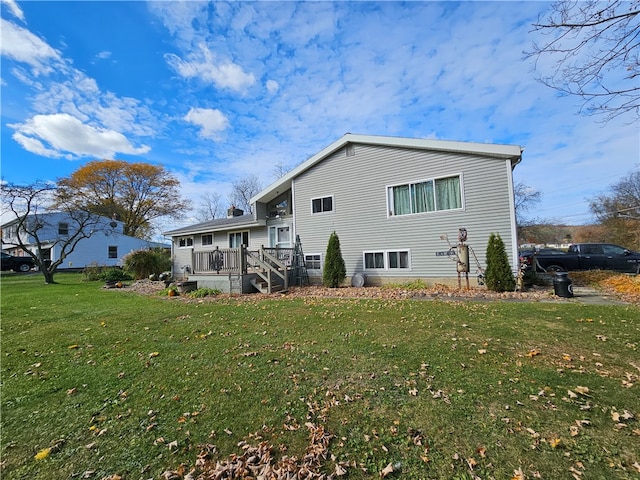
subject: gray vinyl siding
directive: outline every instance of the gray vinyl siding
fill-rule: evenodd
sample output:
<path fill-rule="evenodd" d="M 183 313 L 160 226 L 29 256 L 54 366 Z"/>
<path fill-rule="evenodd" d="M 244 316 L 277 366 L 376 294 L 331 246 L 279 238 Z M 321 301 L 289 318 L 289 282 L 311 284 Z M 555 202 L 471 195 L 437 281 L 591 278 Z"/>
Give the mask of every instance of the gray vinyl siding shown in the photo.
<path fill-rule="evenodd" d="M 299 235 L 305 252 L 325 252 L 330 233 L 335 230 L 339 237 L 348 276 L 365 271 L 368 276 L 445 277 L 457 277 L 455 263 L 445 256 L 436 256 L 436 252 L 448 250 L 449 246 L 440 236 L 447 235 L 451 244 L 456 245 L 459 227 L 465 227 L 468 232 L 468 242 L 483 269 L 486 267 L 485 252 L 489 234 L 498 232 L 504 241 L 510 261 L 513 266 L 513 217 L 510 195 L 510 161 L 473 155 L 355 144 L 355 155 L 347 156 L 344 147 L 300 175 L 294 181 L 295 233 Z M 387 186 L 426 180 L 460 174 L 463 209 L 389 217 L 387 210 Z M 363 251 L 410 250 L 410 270 L 398 269 L 382 271 L 364 270 Z M 311 198 L 333 196 L 334 208 L 333 213 L 311 214 Z M 472 255 L 470 276 L 477 274 L 478 268 Z"/>

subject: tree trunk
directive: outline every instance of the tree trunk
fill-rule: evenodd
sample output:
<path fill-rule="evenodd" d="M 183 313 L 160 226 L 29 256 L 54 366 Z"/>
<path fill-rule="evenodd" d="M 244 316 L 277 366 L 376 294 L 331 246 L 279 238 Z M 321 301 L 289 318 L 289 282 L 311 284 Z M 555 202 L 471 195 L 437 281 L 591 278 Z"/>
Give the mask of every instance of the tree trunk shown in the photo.
<path fill-rule="evenodd" d="M 41 271 L 43 275 L 45 280 L 45 284 L 52 284 L 56 283 L 54 280 L 54 271 L 49 269 L 50 268 L 41 267 Z"/>

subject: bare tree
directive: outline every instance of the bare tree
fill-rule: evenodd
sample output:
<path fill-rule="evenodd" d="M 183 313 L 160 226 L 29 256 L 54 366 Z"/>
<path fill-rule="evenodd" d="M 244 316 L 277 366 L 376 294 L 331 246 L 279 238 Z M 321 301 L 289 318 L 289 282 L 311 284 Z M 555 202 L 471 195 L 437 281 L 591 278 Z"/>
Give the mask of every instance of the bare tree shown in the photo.
<path fill-rule="evenodd" d="M 250 176 L 243 177 L 234 182 L 232 186 L 232 191 L 229 199 L 231 204 L 241 209 L 246 213 L 252 213 L 252 206 L 250 200 L 251 198 L 262 190 L 262 186 L 257 176 L 253 175 L 248 175 Z"/>
<path fill-rule="evenodd" d="M 609 241 L 622 244 L 637 250 L 640 246 L 640 171 L 636 171 L 609 187 L 609 193 L 602 194 L 590 200 L 590 209 L 595 216 L 606 229 L 609 235 Z"/>
<path fill-rule="evenodd" d="M 274 165 L 273 170 L 273 175 L 276 180 L 279 179 L 285 175 L 291 170 L 290 166 L 286 165 L 283 161 L 279 161 Z"/>
<path fill-rule="evenodd" d="M 544 84 L 565 94 L 578 96 L 584 101 L 580 111 L 592 115 L 603 115 L 605 121 L 628 113 L 634 123 L 640 119 L 640 83 L 638 79 L 640 72 L 640 0 L 578 1 L 561 0 L 554 3 L 548 16 L 533 25 L 535 31 L 549 36 L 548 40 L 541 44 L 534 43 L 531 51 L 526 55 L 536 59 L 536 68 L 541 74 L 539 80 Z M 544 72 L 547 57 L 553 62 L 550 73 Z"/>
<path fill-rule="evenodd" d="M 20 249 L 30 256 L 42 273 L 47 284 L 54 283 L 54 272 L 74 250 L 80 241 L 91 236 L 98 230 L 108 228 L 104 222 L 104 218 L 85 210 L 79 210 L 72 204 L 62 204 L 53 202 L 57 187 L 47 183 L 37 182 L 23 186 L 11 184 L 2 185 L 2 201 L 12 219 L 3 226 L 3 230 L 11 229 L 11 234 L 7 234 L 3 231 L 3 243 Z M 66 231 L 61 232 L 57 221 L 52 220 L 63 218 L 67 226 Z M 55 247 L 57 259 L 51 262 L 46 253 Z M 62 217 L 54 215 L 61 212 Z"/>
<path fill-rule="evenodd" d="M 533 207 L 541 202 L 541 193 L 538 191 L 527 185 L 522 182 L 518 182 L 514 187 L 514 205 L 517 225 L 522 226 L 532 223 L 531 221 L 524 218 L 523 213 L 530 211 Z"/>
<path fill-rule="evenodd" d="M 222 208 L 221 203 L 221 195 L 217 193 L 208 193 L 201 195 L 201 202 L 196 212 L 196 218 L 201 222 L 215 219 L 220 217 Z"/>

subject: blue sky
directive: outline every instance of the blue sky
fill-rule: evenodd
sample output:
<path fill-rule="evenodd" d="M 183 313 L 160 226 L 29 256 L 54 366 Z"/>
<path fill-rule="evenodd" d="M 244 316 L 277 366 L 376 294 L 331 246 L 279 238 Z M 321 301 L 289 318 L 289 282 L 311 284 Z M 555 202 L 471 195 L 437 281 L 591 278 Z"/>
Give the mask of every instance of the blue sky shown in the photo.
<path fill-rule="evenodd" d="M 522 145 L 525 149 L 522 163 L 514 170 L 514 179 L 542 192 L 542 202 L 534 215 L 575 225 L 591 222 L 587 201 L 640 167 L 639 127 L 622 117 L 603 125 L 597 118 L 578 115 L 579 99 L 561 96 L 535 80 L 534 64 L 523 56 L 536 38 L 531 25 L 550 5 L 543 2 L 240 2 L 226 3 L 186 2 L 2 1 L 1 140 L 1 176 L 7 182 L 21 183 L 65 177 L 88 161 L 107 157 L 162 165 L 181 181 L 183 195 L 198 204 L 202 193 L 218 193 L 226 200 L 234 180 L 255 173 L 265 186 L 274 180 L 275 164 L 293 167 L 347 133 L 369 134 Z M 194 221 L 187 212 L 183 223 Z"/>

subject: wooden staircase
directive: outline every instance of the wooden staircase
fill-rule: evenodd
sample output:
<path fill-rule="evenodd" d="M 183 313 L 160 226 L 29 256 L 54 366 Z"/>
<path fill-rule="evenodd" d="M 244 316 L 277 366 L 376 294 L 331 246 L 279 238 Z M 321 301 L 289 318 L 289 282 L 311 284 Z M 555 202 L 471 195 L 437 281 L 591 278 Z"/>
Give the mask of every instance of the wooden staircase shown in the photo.
<path fill-rule="evenodd" d="M 247 251 L 247 264 L 257 276 L 249 281 L 256 289 L 262 293 L 269 294 L 288 290 L 289 267 L 274 256 L 263 249 L 255 253 Z"/>

